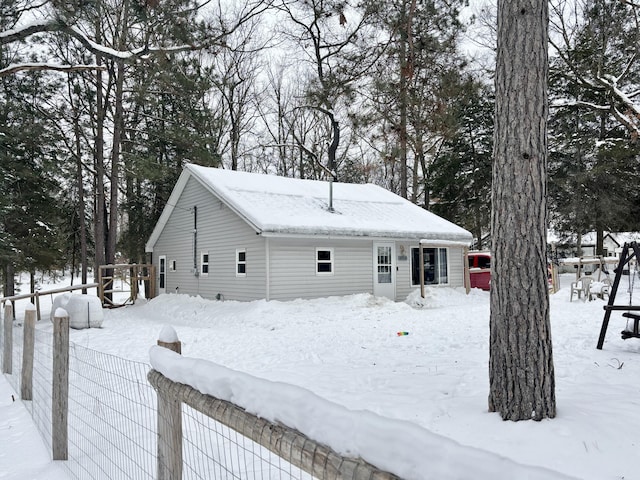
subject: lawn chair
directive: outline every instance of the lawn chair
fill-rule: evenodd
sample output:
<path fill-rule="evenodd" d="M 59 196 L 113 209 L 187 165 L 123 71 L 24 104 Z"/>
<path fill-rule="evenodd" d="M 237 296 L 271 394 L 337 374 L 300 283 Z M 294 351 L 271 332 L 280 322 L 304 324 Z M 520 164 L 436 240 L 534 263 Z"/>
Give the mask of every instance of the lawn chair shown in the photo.
<path fill-rule="evenodd" d="M 578 294 L 577 295 L 578 299 L 584 298 L 585 301 L 591 298 L 590 287 L 592 281 L 592 277 L 581 277 L 575 282 L 571 283 L 570 301 L 574 300 L 573 299 L 574 293 Z"/>
<path fill-rule="evenodd" d="M 594 295 L 598 298 L 603 299 L 607 296 L 608 298 L 612 284 L 612 282 L 610 278 L 607 277 L 597 282 L 592 282 L 590 286 L 590 301 Z"/>

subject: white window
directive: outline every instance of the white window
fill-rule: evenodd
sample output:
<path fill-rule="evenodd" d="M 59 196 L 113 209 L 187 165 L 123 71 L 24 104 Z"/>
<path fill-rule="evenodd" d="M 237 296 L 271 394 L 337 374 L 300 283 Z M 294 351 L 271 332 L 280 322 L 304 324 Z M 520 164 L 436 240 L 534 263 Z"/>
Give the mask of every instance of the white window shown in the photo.
<path fill-rule="evenodd" d="M 332 248 L 316 248 L 316 275 L 333 275 L 334 271 L 333 261 L 334 257 L 334 253 Z"/>
<path fill-rule="evenodd" d="M 393 282 L 392 271 L 393 267 L 392 250 L 392 246 L 380 245 L 377 248 L 377 283 L 382 284 L 390 284 Z"/>
<path fill-rule="evenodd" d="M 448 284 L 448 248 L 429 248 L 423 247 L 424 275 L 424 279 L 425 285 L 437 285 Z M 420 285 L 419 257 L 419 249 L 415 247 L 411 249 L 411 258 L 412 286 L 416 286 Z"/>
<path fill-rule="evenodd" d="M 159 285 L 160 293 L 165 293 L 166 271 L 166 256 L 162 255 L 164 256 L 159 256 Z"/>
<path fill-rule="evenodd" d="M 201 266 L 200 270 L 201 276 L 208 276 L 209 272 L 209 253 L 207 252 L 201 252 Z"/>
<path fill-rule="evenodd" d="M 176 260 L 171 260 L 170 265 L 170 271 L 176 271 Z"/>
<path fill-rule="evenodd" d="M 236 249 L 236 277 L 246 277 L 246 249 L 242 249 Z"/>

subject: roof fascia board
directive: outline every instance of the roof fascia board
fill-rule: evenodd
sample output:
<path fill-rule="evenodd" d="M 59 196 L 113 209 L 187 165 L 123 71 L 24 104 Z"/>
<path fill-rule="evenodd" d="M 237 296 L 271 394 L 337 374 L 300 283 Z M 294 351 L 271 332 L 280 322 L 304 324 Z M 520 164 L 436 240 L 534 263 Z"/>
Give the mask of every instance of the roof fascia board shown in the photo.
<path fill-rule="evenodd" d="M 408 242 L 420 243 L 422 236 L 393 237 L 362 235 L 343 235 L 321 234 L 308 234 L 286 233 L 262 231 L 260 235 L 267 238 L 298 239 L 344 240 L 350 240 L 355 241 L 359 240 L 379 242 L 381 241 Z M 470 241 L 466 244 L 464 240 L 457 241 L 451 240 L 423 240 L 426 242 L 432 242 L 449 246 L 469 246 Z"/>
<path fill-rule="evenodd" d="M 443 248 L 448 247 L 456 247 L 465 248 L 463 247 L 469 248 L 471 242 L 449 240 L 441 239 L 421 239 L 419 243 L 421 246 L 434 248 L 435 247 L 439 247 Z"/>

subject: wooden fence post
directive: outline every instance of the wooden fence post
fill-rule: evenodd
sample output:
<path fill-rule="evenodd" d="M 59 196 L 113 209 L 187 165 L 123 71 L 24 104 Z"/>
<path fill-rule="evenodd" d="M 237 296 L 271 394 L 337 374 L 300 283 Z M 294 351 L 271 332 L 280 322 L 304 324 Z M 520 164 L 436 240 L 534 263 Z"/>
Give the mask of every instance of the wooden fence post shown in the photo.
<path fill-rule="evenodd" d="M 171 392 L 158 390 L 158 443 L 157 476 L 158 480 L 181 480 L 183 469 L 182 444 L 182 402 Z M 181 343 L 172 327 L 164 327 L 160 336 L 162 340 L 157 340 L 157 344 L 181 355 Z"/>
<path fill-rule="evenodd" d="M 54 314 L 53 353 L 52 411 L 52 450 L 53 460 L 68 460 L 68 403 L 69 381 L 69 316 L 63 309 L 59 309 Z"/>
<path fill-rule="evenodd" d="M 39 297 L 41 296 L 37 290 L 34 295 L 35 301 L 35 305 L 37 313 L 37 320 L 40 321 L 41 319 L 40 301 Z"/>
<path fill-rule="evenodd" d="M 31 304 L 25 311 L 23 339 L 23 353 L 22 364 L 21 387 L 21 398 L 24 400 L 32 400 L 33 369 L 34 361 L 35 324 L 36 320 L 36 307 Z"/>
<path fill-rule="evenodd" d="M 3 322 L 3 339 L 4 337 L 3 353 L 2 372 L 6 374 L 12 374 L 12 368 L 13 332 L 13 308 L 11 302 L 5 304 Z"/>

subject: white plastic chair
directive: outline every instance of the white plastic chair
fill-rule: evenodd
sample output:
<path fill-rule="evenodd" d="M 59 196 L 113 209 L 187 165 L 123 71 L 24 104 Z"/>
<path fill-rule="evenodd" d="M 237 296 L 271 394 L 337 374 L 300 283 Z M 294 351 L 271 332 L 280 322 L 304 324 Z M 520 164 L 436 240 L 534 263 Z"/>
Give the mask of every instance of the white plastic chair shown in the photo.
<path fill-rule="evenodd" d="M 585 276 L 579 278 L 576 282 L 571 283 L 570 301 L 574 300 L 573 299 L 574 293 L 578 293 L 577 294 L 578 299 L 582 299 L 584 294 L 584 300 L 591 299 L 590 286 L 592 281 L 592 277 L 583 277 Z"/>

